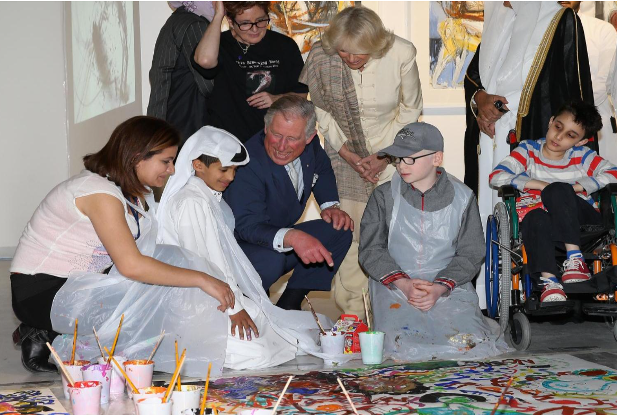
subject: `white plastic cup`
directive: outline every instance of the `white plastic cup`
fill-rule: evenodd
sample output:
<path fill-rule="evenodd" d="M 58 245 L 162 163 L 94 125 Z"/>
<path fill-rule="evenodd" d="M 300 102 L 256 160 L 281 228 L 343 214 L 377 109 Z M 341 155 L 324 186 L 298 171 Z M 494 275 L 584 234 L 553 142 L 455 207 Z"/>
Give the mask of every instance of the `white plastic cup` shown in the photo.
<path fill-rule="evenodd" d="M 201 387 L 193 385 L 182 385 L 180 391 L 174 390 L 171 397 L 173 401 L 172 412 L 173 415 L 199 414 L 200 406 Z"/>
<path fill-rule="evenodd" d="M 171 415 L 173 402 L 171 399 L 164 403 L 162 402 L 164 398 L 155 397 L 140 399 L 138 403 L 138 415 Z"/>
<path fill-rule="evenodd" d="M 117 396 L 123 396 L 125 389 L 125 379 L 116 366 L 116 365 L 110 362 L 112 366 L 112 372 L 110 386 L 110 394 L 112 397 Z M 128 359 L 123 356 L 114 356 L 113 358 L 124 368 L 123 363 Z M 104 364 L 108 361 L 102 357 L 99 357 L 97 361 L 100 364 Z"/>
<path fill-rule="evenodd" d="M 165 395 L 167 389 L 164 387 L 148 387 L 144 388 L 139 388 L 139 394 L 133 394 L 133 397 L 132 397 L 135 409 L 135 414 L 138 414 L 138 402 L 143 399 L 153 398 L 151 397 L 163 398 Z"/>
<path fill-rule="evenodd" d="M 82 367 L 90 364 L 90 361 L 84 360 L 75 360 L 74 365 L 70 365 L 68 361 L 63 361 L 63 363 L 73 380 L 75 382 L 79 381 L 83 381 L 81 370 Z M 68 386 L 68 381 L 65 377 L 63 371 L 60 372 L 62 380 L 63 391 L 65 399 L 69 400 L 70 396 Z"/>
<path fill-rule="evenodd" d="M 101 405 L 109 402 L 110 393 L 111 373 L 112 375 L 111 365 L 103 364 L 93 364 L 82 367 L 82 376 L 84 381 L 99 381 L 101 384 Z"/>
<path fill-rule="evenodd" d="M 326 332 L 326 334 L 320 334 L 321 352 L 333 357 L 340 356 L 344 353 L 345 335 L 341 333 L 331 332 Z M 333 366 L 339 362 L 335 359 L 323 358 L 325 365 Z"/>
<path fill-rule="evenodd" d="M 154 362 L 147 360 L 131 360 L 124 362 L 125 372 L 137 389 L 150 387 L 152 384 L 152 379 L 154 367 Z M 127 390 L 129 397 L 133 396 L 132 390 L 127 386 Z"/>
<path fill-rule="evenodd" d="M 359 335 L 360 342 L 362 362 L 367 365 L 374 364 L 381 364 L 383 360 L 383 356 L 384 332 L 376 331 L 361 332 Z"/>
<path fill-rule="evenodd" d="M 78 381 L 80 382 L 75 382 L 74 387 L 69 387 L 70 399 L 73 410 L 73 414 L 78 415 L 96 415 L 100 414 L 101 396 L 102 387 L 100 382 L 96 381 Z"/>

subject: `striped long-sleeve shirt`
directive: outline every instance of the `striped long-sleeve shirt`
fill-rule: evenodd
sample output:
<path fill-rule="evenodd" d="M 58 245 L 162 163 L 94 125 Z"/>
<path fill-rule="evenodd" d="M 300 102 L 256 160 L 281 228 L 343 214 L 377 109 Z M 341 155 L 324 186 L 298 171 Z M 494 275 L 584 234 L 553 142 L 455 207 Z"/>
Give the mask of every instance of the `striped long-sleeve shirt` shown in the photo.
<path fill-rule="evenodd" d="M 579 195 L 589 202 L 593 202 L 589 195 L 610 183 L 616 183 L 616 166 L 599 156 L 595 151 L 583 146 L 576 146 L 568 150 L 561 160 L 552 160 L 545 157 L 541 151 L 545 142 L 545 138 L 534 141 L 530 140 L 522 142 L 499 164 L 495 168 L 489 177 L 490 186 L 495 187 L 510 185 L 521 191 L 525 191 L 527 182 L 533 179 L 550 183 L 561 182 L 573 185 L 580 184 L 587 193 Z"/>

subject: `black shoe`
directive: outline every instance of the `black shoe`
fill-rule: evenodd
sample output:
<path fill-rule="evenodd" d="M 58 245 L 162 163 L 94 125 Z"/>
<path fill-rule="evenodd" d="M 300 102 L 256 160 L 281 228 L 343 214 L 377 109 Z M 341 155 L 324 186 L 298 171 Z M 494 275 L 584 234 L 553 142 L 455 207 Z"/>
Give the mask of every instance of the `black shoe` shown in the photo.
<path fill-rule="evenodd" d="M 305 289 L 292 289 L 286 288 L 276 304 L 279 307 L 286 310 L 301 310 L 301 303 L 303 302 L 304 298 L 311 290 Z"/>
<path fill-rule="evenodd" d="M 13 333 L 13 340 L 16 346 L 21 345 L 21 358 L 23 366 L 29 371 L 34 373 L 41 372 L 49 372 L 58 373 L 57 367 L 54 364 L 49 362 L 50 352 L 46 344 L 47 342 L 51 343 L 58 334 L 52 331 L 38 329 L 30 327 L 24 324 L 21 324 Z"/>

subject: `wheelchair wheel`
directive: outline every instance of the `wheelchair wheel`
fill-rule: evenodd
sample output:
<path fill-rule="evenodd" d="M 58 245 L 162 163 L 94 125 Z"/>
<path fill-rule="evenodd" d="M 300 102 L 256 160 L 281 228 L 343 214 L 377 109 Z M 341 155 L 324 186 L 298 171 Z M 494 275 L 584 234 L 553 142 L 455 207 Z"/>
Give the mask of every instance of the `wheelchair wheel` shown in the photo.
<path fill-rule="evenodd" d="M 520 312 L 516 312 L 513 316 L 512 322 L 510 321 L 506 331 L 506 339 L 508 344 L 519 351 L 527 350 L 531 342 L 531 330 L 529 321 L 526 315 Z"/>
<path fill-rule="evenodd" d="M 511 232 L 510 221 L 507 208 L 503 202 L 498 202 L 494 208 L 494 215 L 498 224 L 498 241 L 500 244 L 499 253 L 500 251 L 500 266 L 499 289 L 500 293 L 499 304 L 499 316 L 500 328 L 503 333 L 506 329 L 509 321 L 510 295 L 512 278 L 511 271 L 512 267 L 511 258 L 511 253 L 503 247 L 511 248 Z"/>

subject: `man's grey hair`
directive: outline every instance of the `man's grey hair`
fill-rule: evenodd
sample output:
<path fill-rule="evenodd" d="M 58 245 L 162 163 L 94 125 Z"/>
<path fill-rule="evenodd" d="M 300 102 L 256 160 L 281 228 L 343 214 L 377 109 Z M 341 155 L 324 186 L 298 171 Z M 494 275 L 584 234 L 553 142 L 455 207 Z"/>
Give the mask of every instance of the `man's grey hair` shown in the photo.
<path fill-rule="evenodd" d="M 264 118 L 265 126 L 270 127 L 273 119 L 276 114 L 281 113 L 285 118 L 287 120 L 293 117 L 300 117 L 306 120 L 305 139 L 315 131 L 316 129 L 317 116 L 316 116 L 314 104 L 304 98 L 294 94 L 286 94 L 273 103 L 267 112 Z"/>

